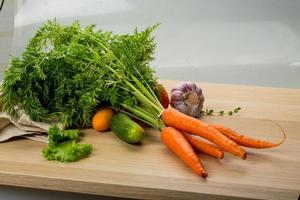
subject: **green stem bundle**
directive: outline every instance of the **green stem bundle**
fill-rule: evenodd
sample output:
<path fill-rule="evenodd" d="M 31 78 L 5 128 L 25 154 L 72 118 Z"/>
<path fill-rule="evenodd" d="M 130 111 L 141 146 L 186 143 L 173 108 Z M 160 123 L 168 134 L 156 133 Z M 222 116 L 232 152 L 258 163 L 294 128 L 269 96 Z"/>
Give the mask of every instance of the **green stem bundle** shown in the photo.
<path fill-rule="evenodd" d="M 61 26 L 55 21 L 49 21 L 37 30 L 36 34 L 29 42 L 26 49 L 21 57 L 13 57 L 9 68 L 4 75 L 4 82 L 1 89 L 2 95 L 0 99 L 3 106 L 3 110 L 14 116 L 18 116 L 16 108 L 24 110 L 32 120 L 39 121 L 57 120 L 67 127 L 85 127 L 90 126 L 92 115 L 99 106 L 107 105 L 126 113 L 156 128 L 161 128 L 165 126 L 158 115 L 164 110 L 157 95 L 159 95 L 156 89 L 157 80 L 149 64 L 153 57 L 155 46 L 154 40 L 151 34 L 159 25 L 155 25 L 140 32 L 136 30 L 133 34 L 115 35 L 110 32 L 95 31 L 93 25 L 81 28 L 78 22 L 68 26 Z"/>

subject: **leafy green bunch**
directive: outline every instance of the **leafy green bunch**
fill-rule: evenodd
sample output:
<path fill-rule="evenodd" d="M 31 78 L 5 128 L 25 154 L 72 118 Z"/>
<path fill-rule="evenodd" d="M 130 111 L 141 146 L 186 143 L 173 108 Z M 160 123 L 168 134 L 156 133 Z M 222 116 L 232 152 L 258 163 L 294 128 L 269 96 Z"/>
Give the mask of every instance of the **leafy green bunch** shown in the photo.
<path fill-rule="evenodd" d="M 4 111 L 13 116 L 18 116 L 18 110 L 22 109 L 34 121 L 55 121 L 63 123 L 67 127 L 83 127 L 90 126 L 92 115 L 100 105 L 109 105 L 130 115 L 154 127 L 160 127 L 164 124 L 155 117 L 162 111 L 162 107 L 157 97 L 158 95 L 156 87 L 157 79 L 149 64 L 153 57 L 155 46 L 154 38 L 151 34 L 158 25 L 147 28 L 143 31 L 135 31 L 131 34 L 118 35 L 101 30 L 96 30 L 93 24 L 82 29 L 78 21 L 65 27 L 54 21 L 49 21 L 38 29 L 35 35 L 29 42 L 26 49 L 21 57 L 13 57 L 10 66 L 4 74 L 4 81 L 1 87 L 1 93 L 0 100 Z"/>
<path fill-rule="evenodd" d="M 74 162 L 89 156 L 92 153 L 93 149 L 91 144 L 83 144 L 79 143 L 80 139 L 80 131 L 77 129 L 60 130 L 57 125 L 53 125 L 53 126 L 49 128 L 48 135 L 49 136 L 48 140 L 49 142 L 47 147 L 43 149 L 42 153 L 44 157 L 48 160 L 57 160 L 61 162 Z"/>

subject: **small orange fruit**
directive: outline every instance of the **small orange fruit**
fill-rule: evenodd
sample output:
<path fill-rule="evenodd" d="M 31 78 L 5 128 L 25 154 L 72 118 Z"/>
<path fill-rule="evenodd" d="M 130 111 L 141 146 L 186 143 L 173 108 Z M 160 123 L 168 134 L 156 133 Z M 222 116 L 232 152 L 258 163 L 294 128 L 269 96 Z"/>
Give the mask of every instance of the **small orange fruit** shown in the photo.
<path fill-rule="evenodd" d="M 114 113 L 114 112 L 111 108 L 105 107 L 103 108 L 102 108 L 97 112 L 95 114 L 92 119 L 92 126 L 95 130 L 100 131 L 107 131 L 110 127 L 110 122 L 112 117 Z"/>

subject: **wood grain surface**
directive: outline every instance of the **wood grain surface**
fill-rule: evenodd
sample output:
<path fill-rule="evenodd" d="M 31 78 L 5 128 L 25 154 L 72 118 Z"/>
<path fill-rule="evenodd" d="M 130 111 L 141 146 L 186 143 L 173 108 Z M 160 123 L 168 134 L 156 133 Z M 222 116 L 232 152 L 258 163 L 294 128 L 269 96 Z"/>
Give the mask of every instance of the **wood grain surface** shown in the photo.
<path fill-rule="evenodd" d="M 198 177 L 164 146 L 160 141 L 160 133 L 156 130 L 147 127 L 147 136 L 142 145 L 129 145 L 122 142 L 114 136 L 111 132 L 99 133 L 89 129 L 84 130 L 83 142 L 92 143 L 94 147 L 94 152 L 89 158 L 73 163 L 66 163 L 50 162 L 43 159 L 41 152 L 45 144 L 23 139 L 13 140 L 0 144 L 0 184 L 36 188 L 123 197 L 149 199 L 197 199 L 201 198 L 224 199 L 298 199 L 300 189 L 300 90 L 294 89 L 286 89 L 200 83 L 206 97 L 204 107 L 219 110 L 230 110 L 237 106 L 242 106 L 241 112 L 235 116 L 225 117 L 214 116 L 202 118 L 207 122 L 221 123 L 248 135 L 270 140 L 276 142 L 282 138 L 277 122 L 286 131 L 287 139 L 285 143 L 277 148 L 261 150 L 247 149 L 248 155 L 247 160 L 242 160 L 226 153 L 224 159 L 218 160 L 199 153 L 199 155 L 209 175 L 206 180 Z M 170 89 L 178 82 L 172 81 L 161 81 Z"/>

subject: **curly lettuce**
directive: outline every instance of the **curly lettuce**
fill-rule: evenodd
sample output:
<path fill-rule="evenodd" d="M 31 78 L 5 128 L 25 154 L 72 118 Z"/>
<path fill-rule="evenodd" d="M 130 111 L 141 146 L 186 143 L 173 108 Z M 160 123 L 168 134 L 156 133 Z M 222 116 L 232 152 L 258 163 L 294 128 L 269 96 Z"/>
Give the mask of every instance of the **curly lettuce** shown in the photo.
<path fill-rule="evenodd" d="M 43 156 L 48 160 L 56 160 L 62 162 L 72 162 L 77 161 L 86 157 L 90 155 L 91 154 L 93 149 L 91 144 L 82 144 L 78 143 L 80 139 L 80 131 L 77 129 L 61 130 L 55 125 L 51 127 L 50 126 L 48 133 L 49 138 L 48 141 L 49 141 L 48 145 L 42 152 Z"/>

